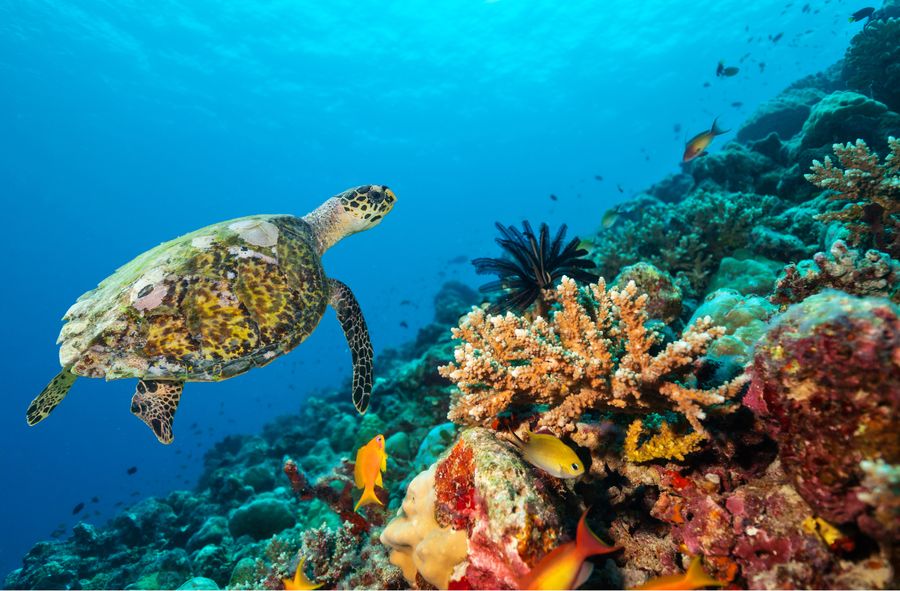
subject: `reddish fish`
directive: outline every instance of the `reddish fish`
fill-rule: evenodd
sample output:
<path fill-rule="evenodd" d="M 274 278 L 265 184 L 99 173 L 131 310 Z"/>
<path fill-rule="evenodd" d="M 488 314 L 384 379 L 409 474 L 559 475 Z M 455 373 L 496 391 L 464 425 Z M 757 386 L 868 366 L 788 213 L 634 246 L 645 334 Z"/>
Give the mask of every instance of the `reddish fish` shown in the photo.
<path fill-rule="evenodd" d="M 683 162 L 688 162 L 706 153 L 706 150 L 716 136 L 729 132 L 717 127 L 717 117 L 714 121 L 710 130 L 699 133 L 687 142 L 683 156 Z"/>
<path fill-rule="evenodd" d="M 621 548 L 606 545 L 591 531 L 585 522 L 587 511 L 585 511 L 578 524 L 575 541 L 560 545 L 548 554 L 524 577 L 519 582 L 520 589 L 542 590 L 547 589 L 576 589 L 588 579 L 593 569 L 593 564 L 584 561 L 591 556 L 615 552 Z"/>

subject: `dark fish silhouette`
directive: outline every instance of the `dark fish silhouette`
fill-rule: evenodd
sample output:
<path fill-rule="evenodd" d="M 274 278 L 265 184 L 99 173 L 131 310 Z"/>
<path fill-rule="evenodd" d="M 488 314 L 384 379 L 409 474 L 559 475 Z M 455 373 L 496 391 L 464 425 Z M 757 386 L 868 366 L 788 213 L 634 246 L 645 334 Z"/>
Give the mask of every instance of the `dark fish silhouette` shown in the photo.
<path fill-rule="evenodd" d="M 620 193 L 624 193 L 624 191 L 623 187 L 619 184 L 615 185 Z"/>
<path fill-rule="evenodd" d="M 85 506 L 85 502 L 81 502 L 74 506 L 72 513 L 73 515 L 77 515 L 79 513 L 83 510 Z"/>
<path fill-rule="evenodd" d="M 596 175 L 595 174 L 594 179 L 601 182 L 604 180 L 602 175 Z"/>
<path fill-rule="evenodd" d="M 133 466 L 127 469 L 127 474 L 129 475 L 133 475 L 137 472 L 138 468 L 135 466 Z"/>
<path fill-rule="evenodd" d="M 558 201 L 558 197 L 554 194 L 550 194 L 550 196 L 549 196 L 552 201 Z"/>
<path fill-rule="evenodd" d="M 848 22 L 852 23 L 854 22 L 858 22 L 864 19 L 870 19 L 875 12 L 875 7 L 865 7 L 855 12 L 849 17 Z"/>
<path fill-rule="evenodd" d="M 100 500 L 101 499 L 97 496 L 93 496 L 91 500 L 92 503 L 98 503 Z"/>
<path fill-rule="evenodd" d="M 403 328 L 408 328 L 408 325 L 406 321 L 402 321 L 398 324 Z"/>
<path fill-rule="evenodd" d="M 731 105 L 732 107 L 739 108 L 743 106 L 743 103 L 739 101 L 734 101 L 736 102 L 732 102 Z"/>
<path fill-rule="evenodd" d="M 724 61 L 719 61 L 716 71 L 716 77 L 731 77 L 736 75 L 741 70 L 737 67 L 731 66 L 726 67 L 724 64 Z"/>
<path fill-rule="evenodd" d="M 447 261 L 450 264 L 462 264 L 467 262 L 468 261 L 468 257 L 464 255 L 459 255 Z"/>
<path fill-rule="evenodd" d="M 784 33 L 783 32 L 779 32 L 779 33 L 773 36 L 768 37 L 773 42 L 771 43 L 776 43 L 782 38 Z"/>

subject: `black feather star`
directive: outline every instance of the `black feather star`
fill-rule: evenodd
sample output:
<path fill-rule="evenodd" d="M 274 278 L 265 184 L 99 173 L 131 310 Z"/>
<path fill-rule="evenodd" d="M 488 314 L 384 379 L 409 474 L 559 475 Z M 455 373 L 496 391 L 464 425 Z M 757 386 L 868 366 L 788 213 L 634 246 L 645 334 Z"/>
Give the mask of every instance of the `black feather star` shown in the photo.
<path fill-rule="evenodd" d="M 528 221 L 522 221 L 522 232 L 514 226 L 505 227 L 499 223 L 495 224 L 501 235 L 496 241 L 509 257 L 499 258 L 477 258 L 472 261 L 478 274 L 494 274 L 499 278 L 480 287 L 481 292 L 487 294 L 499 293 L 500 297 L 489 309 L 489 313 L 496 314 L 510 310 L 522 313 L 537 301 L 539 314 L 545 313 L 542 292 L 552 287 L 564 275 L 582 283 L 596 282 L 599 277 L 593 271 L 595 264 L 585 257 L 588 253 L 579 247 L 579 239 L 575 237 L 563 247 L 567 227 L 564 223 L 551 241 L 549 228 L 546 223 L 541 223 L 539 235 L 537 237 Z"/>

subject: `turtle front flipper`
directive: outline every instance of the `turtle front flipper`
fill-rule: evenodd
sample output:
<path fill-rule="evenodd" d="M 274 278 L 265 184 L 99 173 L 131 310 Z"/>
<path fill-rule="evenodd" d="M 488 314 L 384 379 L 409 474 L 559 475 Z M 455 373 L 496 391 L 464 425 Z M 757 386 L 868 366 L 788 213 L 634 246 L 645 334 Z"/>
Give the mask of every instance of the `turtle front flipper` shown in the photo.
<path fill-rule="evenodd" d="M 131 403 L 131 412 L 137 416 L 151 428 L 160 442 L 167 445 L 173 441 L 172 422 L 179 403 L 183 388 L 183 382 L 175 381 L 151 380 L 141 380 L 138 384 Z"/>
<path fill-rule="evenodd" d="M 71 386 L 78 377 L 66 367 L 61 370 L 42 391 L 30 404 L 26 412 L 26 419 L 29 426 L 32 426 L 45 419 L 66 396 Z"/>
<path fill-rule="evenodd" d="M 354 405 L 360 414 L 365 413 L 369 405 L 373 383 L 373 351 L 366 323 L 359 305 L 356 299 L 348 287 L 343 283 L 337 280 L 329 278 L 330 296 L 329 302 L 336 312 L 351 351 L 353 364 L 353 378 L 352 397 Z"/>

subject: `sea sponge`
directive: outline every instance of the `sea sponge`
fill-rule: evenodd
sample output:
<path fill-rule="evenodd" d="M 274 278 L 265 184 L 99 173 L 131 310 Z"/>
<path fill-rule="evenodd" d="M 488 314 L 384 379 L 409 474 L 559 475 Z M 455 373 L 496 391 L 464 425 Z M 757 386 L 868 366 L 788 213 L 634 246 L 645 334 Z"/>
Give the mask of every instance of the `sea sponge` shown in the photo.
<path fill-rule="evenodd" d="M 778 443 L 781 462 L 797 490 L 819 516 L 835 524 L 856 523 L 866 534 L 885 541 L 900 532 L 900 523 L 882 524 L 862 499 L 867 492 L 862 461 L 900 463 L 900 352 L 900 309 L 885 298 L 859 298 L 828 289 L 790 307 L 774 321 L 770 330 L 757 346 L 751 370 L 752 383 L 743 403 L 753 411 L 768 432 Z"/>
<path fill-rule="evenodd" d="M 440 526 L 435 519 L 435 464 L 415 477 L 409 485 L 402 507 L 398 514 L 385 528 L 380 537 L 381 542 L 392 549 L 390 553 L 390 562 L 401 569 L 405 578 L 410 585 L 417 586 L 417 575 L 438 589 L 447 589 L 453 569 L 465 560 L 467 552 L 467 542 L 466 531 Z"/>

